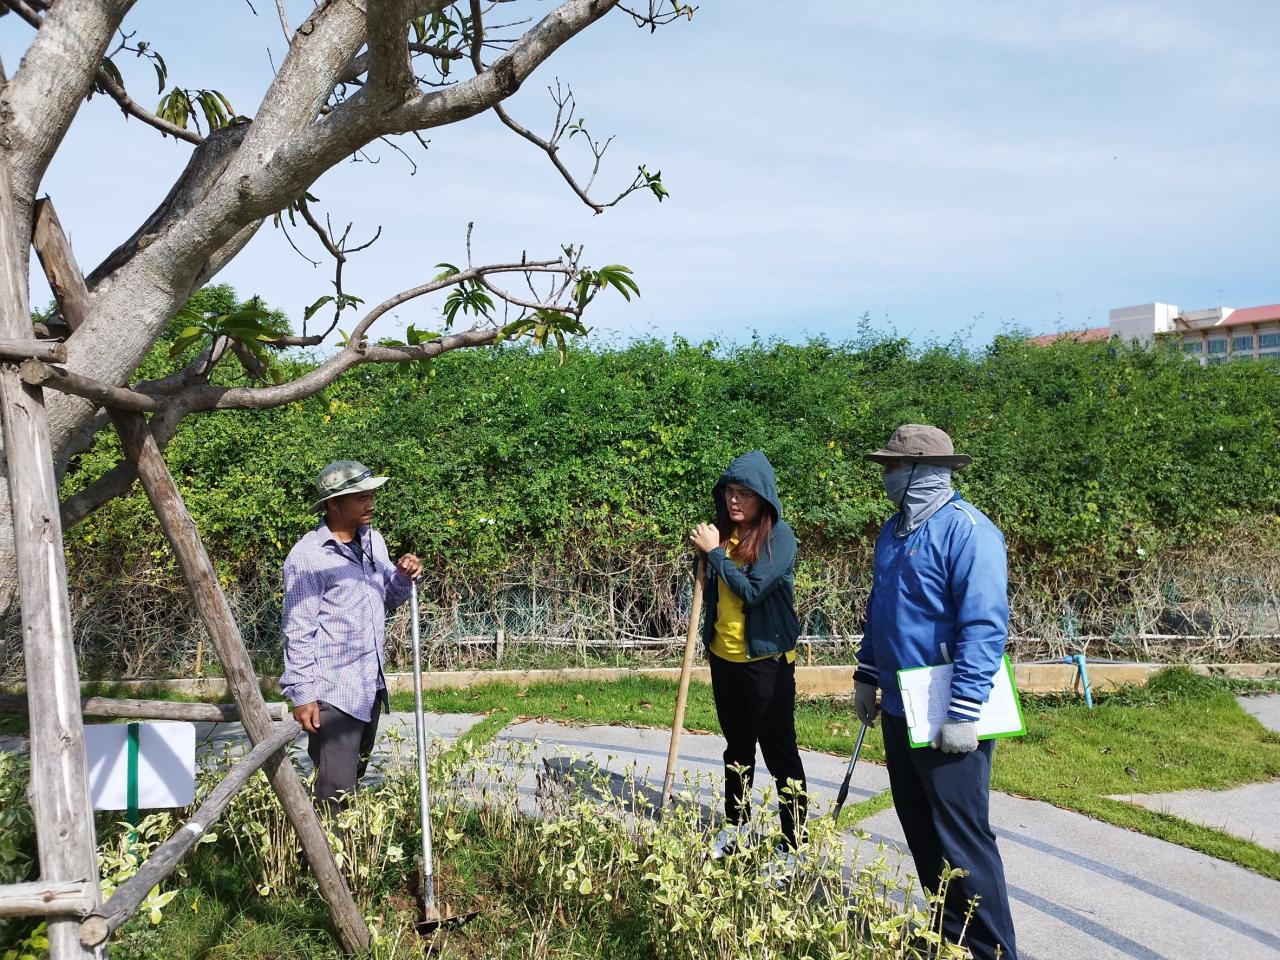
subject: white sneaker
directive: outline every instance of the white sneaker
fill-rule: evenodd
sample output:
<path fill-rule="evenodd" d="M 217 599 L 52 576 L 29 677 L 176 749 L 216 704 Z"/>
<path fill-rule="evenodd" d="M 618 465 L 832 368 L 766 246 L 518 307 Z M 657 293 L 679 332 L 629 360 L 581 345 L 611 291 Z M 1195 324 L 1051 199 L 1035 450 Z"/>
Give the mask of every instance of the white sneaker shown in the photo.
<path fill-rule="evenodd" d="M 727 857 L 746 845 L 748 834 L 748 827 L 736 825 L 727 825 L 718 832 L 712 843 L 710 850 L 710 856 L 713 861 Z"/>
<path fill-rule="evenodd" d="M 794 851 L 783 847 L 777 847 L 769 860 L 761 869 L 761 876 L 770 884 L 779 889 L 785 888 L 793 878 L 799 868 L 803 866 L 804 859 Z"/>

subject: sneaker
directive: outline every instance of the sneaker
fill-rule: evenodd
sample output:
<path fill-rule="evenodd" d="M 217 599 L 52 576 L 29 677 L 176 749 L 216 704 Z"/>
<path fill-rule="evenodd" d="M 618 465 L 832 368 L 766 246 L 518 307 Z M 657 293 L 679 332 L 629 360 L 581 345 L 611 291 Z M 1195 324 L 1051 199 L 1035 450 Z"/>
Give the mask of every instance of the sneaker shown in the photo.
<path fill-rule="evenodd" d="M 793 850 L 780 846 L 774 850 L 773 854 L 761 869 L 761 876 L 767 883 L 779 889 L 785 888 L 804 864 L 804 858 Z"/>
<path fill-rule="evenodd" d="M 721 829 L 712 842 L 710 849 L 710 858 L 714 861 L 730 856 L 741 847 L 745 847 L 748 831 L 745 826 L 734 825 L 730 824 Z"/>

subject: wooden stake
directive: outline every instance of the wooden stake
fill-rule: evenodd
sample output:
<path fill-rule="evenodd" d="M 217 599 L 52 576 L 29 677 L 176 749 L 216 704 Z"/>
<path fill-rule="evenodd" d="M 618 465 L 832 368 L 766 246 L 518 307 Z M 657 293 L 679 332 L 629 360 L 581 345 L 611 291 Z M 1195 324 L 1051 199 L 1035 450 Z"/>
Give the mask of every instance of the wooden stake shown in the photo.
<path fill-rule="evenodd" d="M 26 359 L 20 366 L 20 376 L 26 384 L 39 385 L 90 400 L 100 406 L 142 412 L 155 412 L 162 408 L 162 404 L 154 398 L 127 388 L 118 387 L 33 359 Z"/>
<path fill-rule="evenodd" d="M 277 732 L 258 687 L 256 675 L 237 625 L 197 531 L 142 414 L 112 410 L 112 420 L 157 515 L 224 666 L 228 684 L 251 742 L 257 746 Z M 297 835 L 324 898 L 330 906 L 339 942 L 347 954 L 368 950 L 370 934 L 330 851 L 321 823 L 290 761 L 274 751 L 263 766 Z M 42 264 L 56 263 L 59 267 L 50 278 L 68 326 L 74 330 L 84 321 L 89 300 L 82 276 L 51 208 L 41 214 L 41 232 L 32 239 L 39 242 Z M 86 784 L 78 808 L 80 817 L 89 819 L 88 863 L 96 891 L 92 812 L 84 769 L 83 724 L 73 655 L 69 657 L 72 685 L 61 693 L 60 705 L 73 705 L 75 715 L 74 736 L 67 734 L 68 750 L 78 743 L 80 776 Z M 0 324 L 0 337 L 20 330 L 19 323 L 29 325 L 24 285 L 16 284 L 21 275 L 17 268 L 0 270 L 0 308 L 9 322 L 8 306 L 21 306 L 11 325 Z M 96 955 L 81 945 L 77 922 L 50 923 L 51 960 Z M 13 223 L 7 180 L 0 165 L 0 225 Z M 60 542 L 60 522 L 52 469 L 47 476 L 53 512 L 51 522 Z M 54 946 L 55 926 L 63 938 L 63 928 L 74 933 L 74 949 Z M 28 696 L 35 700 L 35 685 L 31 678 L 33 659 L 27 650 Z M 58 582 L 63 610 L 67 610 L 65 570 Z M 32 719 L 33 786 L 35 781 L 36 724 Z M 41 648 L 57 649 L 48 635 L 38 635 Z M 0 388 L 4 386 L 16 374 L 0 373 Z M 51 463 L 45 424 L 46 448 L 43 463 Z M 14 524 L 22 530 L 15 498 Z M 27 387 L 27 394 L 40 398 L 39 388 Z M 6 245 L 3 267 L 11 265 Z M 26 569 L 19 550 L 19 571 Z M 10 410 L 5 402 L 6 430 Z M 9 446 L 11 471 L 14 447 Z M 64 626 L 69 623 L 69 611 L 63 617 Z M 18 291 L 11 295 L 6 282 Z M 61 550 L 56 555 L 61 570 Z M 46 423 L 41 409 L 39 423 Z"/>
<path fill-rule="evenodd" d="M 62 343 L 51 341 L 39 341 L 29 338 L 8 338 L 0 339 L 0 359 L 15 361 L 23 361 L 29 359 L 59 363 L 66 361 L 66 348 Z"/>
<path fill-rule="evenodd" d="M 176 557 L 188 587 L 223 666 L 230 691 L 238 705 L 246 732 L 255 746 L 270 737 L 274 729 L 258 685 L 258 679 L 230 607 L 220 587 L 216 573 L 157 444 L 141 414 L 113 411 L 112 418 L 127 456 L 135 469 Z M 369 949 L 369 932 L 329 848 L 320 820 L 290 761 L 275 753 L 263 766 L 297 835 L 325 900 L 329 903 L 341 948 L 349 954 Z"/>
<path fill-rule="evenodd" d="M 100 697 L 82 698 L 81 711 L 84 716 L 154 720 L 171 720 L 197 722 L 235 722 L 241 716 L 236 704 L 195 703 Z M 28 702 L 26 696 L 0 696 L 0 714 L 28 713 Z M 285 704 L 273 702 L 266 707 L 274 720 L 278 721 L 286 717 Z"/>
<path fill-rule="evenodd" d="M 61 881 L 57 882 L 39 881 L 0 886 L 0 917 L 82 915 L 95 908 L 97 896 L 96 885 L 80 882 Z"/>
<path fill-rule="evenodd" d="M 27 695 L 30 702 L 30 786 L 42 883 L 69 882 L 88 885 L 93 903 L 97 898 L 96 845 L 87 771 L 76 658 L 72 638 L 57 489 L 47 415 L 40 388 L 23 385 L 12 365 L 0 365 L 0 396 L 22 620 Z M 28 310 L 25 250 L 30 238 L 18 237 L 8 166 L 0 161 L 0 338 L 18 341 L 31 338 L 31 318 Z M 93 956 L 80 943 L 76 918 L 52 916 L 47 927 L 51 960 L 68 960 Z"/>
<path fill-rule="evenodd" d="M 686 707 L 688 690 L 693 660 L 699 638 L 698 627 L 703 601 L 703 586 L 706 566 L 705 557 L 700 556 L 696 568 L 689 621 L 672 728 L 661 802 L 663 809 L 667 806 L 672 795 L 678 755 L 678 748 Z"/>

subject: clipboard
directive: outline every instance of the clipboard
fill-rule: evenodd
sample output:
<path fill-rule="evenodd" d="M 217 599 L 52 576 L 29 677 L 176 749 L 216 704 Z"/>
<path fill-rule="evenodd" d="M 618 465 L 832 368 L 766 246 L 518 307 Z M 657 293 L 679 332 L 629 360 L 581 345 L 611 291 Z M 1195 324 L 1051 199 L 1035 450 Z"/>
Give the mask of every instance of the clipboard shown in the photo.
<path fill-rule="evenodd" d="M 908 737 L 911 747 L 928 747 L 946 719 L 951 699 L 951 683 L 954 667 L 950 662 L 936 666 L 902 669 L 898 671 L 898 680 L 908 727 Z M 977 728 L 978 740 L 1018 736 L 1025 733 L 1025 723 L 1013 678 L 1013 671 L 1008 656 L 1004 655 L 992 679 L 993 685 L 988 701 L 982 705 Z"/>

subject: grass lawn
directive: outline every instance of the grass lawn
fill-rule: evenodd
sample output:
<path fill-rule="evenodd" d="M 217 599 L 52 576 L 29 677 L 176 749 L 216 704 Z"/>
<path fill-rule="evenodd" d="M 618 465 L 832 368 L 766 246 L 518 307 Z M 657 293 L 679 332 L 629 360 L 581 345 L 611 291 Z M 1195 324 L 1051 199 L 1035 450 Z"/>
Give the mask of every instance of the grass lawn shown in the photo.
<path fill-rule="evenodd" d="M 1095 696 L 1092 712 L 1072 695 L 1022 696 L 1028 734 L 1002 741 L 996 749 L 992 788 L 1046 802 L 1228 860 L 1267 876 L 1280 880 L 1280 854 L 1223 832 L 1107 798 L 1114 794 L 1155 793 L 1186 789 L 1221 789 L 1280 776 L 1280 736 L 1266 730 L 1236 704 L 1236 691 L 1280 689 L 1276 682 L 1245 683 L 1195 675 L 1185 669 L 1171 668 L 1156 675 L 1147 685 Z M 514 717 L 544 718 L 565 723 L 664 727 L 670 723 L 677 685 L 667 680 L 634 677 L 602 684 L 559 682 L 534 684 L 523 691 L 505 683 L 427 693 L 425 706 L 435 712 L 491 713 L 485 728 L 498 729 Z M 857 728 L 848 699 L 805 698 L 797 704 L 797 733 L 801 747 L 848 756 Z M 685 730 L 720 733 L 708 685 L 694 684 L 688 703 Z M 862 758 L 883 763 L 883 747 L 878 725 L 864 742 Z M 888 805 L 886 796 L 854 806 L 853 815 L 867 816 Z M 393 696 L 393 709 L 412 710 L 412 695 Z"/>

